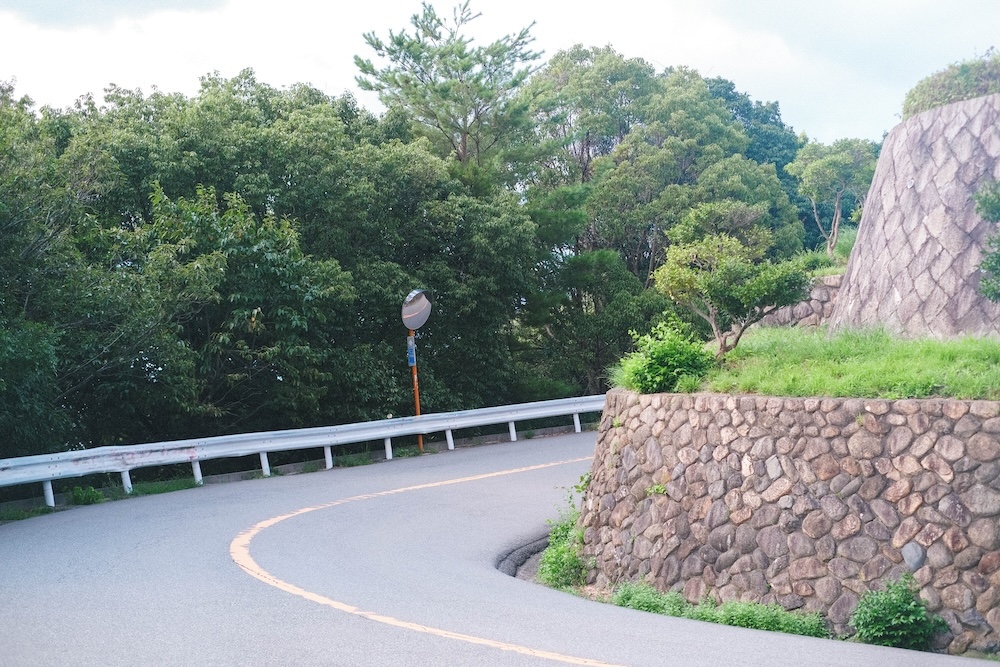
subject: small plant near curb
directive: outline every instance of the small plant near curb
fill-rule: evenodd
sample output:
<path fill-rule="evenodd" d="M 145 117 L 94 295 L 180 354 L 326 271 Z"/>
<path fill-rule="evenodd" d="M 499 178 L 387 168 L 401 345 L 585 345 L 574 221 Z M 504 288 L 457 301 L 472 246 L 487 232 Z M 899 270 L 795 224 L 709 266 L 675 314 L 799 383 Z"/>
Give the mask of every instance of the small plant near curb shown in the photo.
<path fill-rule="evenodd" d="M 646 583 L 626 583 L 618 586 L 610 601 L 616 605 L 665 615 L 740 627 L 822 638 L 830 637 L 825 622 L 819 614 L 788 611 L 776 604 L 764 604 L 753 602 L 730 601 L 719 605 L 713 600 L 707 599 L 696 605 L 689 604 L 678 591 L 671 591 L 663 593 Z"/>
<path fill-rule="evenodd" d="M 371 464 L 373 460 L 370 452 L 358 452 L 360 453 L 345 454 L 337 456 L 335 460 L 335 466 L 340 467 L 352 467 Z"/>
<path fill-rule="evenodd" d="M 928 650 L 933 636 L 948 629 L 946 623 L 941 617 L 929 612 L 924 601 L 918 597 L 916 584 L 911 574 L 905 574 L 899 580 L 887 583 L 883 591 L 870 591 L 862 595 L 849 621 L 856 630 L 856 638 L 864 643 L 917 650 Z"/>
<path fill-rule="evenodd" d="M 572 504 L 569 510 L 561 510 L 559 521 L 549 522 L 551 526 L 548 545 L 541 555 L 537 577 L 541 583 L 556 588 L 567 588 L 584 584 L 585 570 L 582 555 L 583 531 L 578 527 L 579 511 Z"/>
<path fill-rule="evenodd" d="M 70 503 L 76 505 L 87 505 L 96 504 L 104 501 L 104 496 L 100 491 L 91 486 L 84 487 L 74 486 L 70 492 Z"/>

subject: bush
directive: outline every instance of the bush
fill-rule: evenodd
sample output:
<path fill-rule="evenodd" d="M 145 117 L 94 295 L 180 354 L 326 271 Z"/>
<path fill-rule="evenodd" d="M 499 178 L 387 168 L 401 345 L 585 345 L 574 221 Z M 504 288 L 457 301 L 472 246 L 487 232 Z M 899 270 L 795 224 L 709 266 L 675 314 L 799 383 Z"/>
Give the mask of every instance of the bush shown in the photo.
<path fill-rule="evenodd" d="M 714 363 L 714 357 L 702 343 L 691 339 L 669 324 L 660 322 L 649 334 L 636 337 L 636 351 L 623 358 L 616 369 L 612 369 L 612 383 L 642 393 L 673 392 L 681 381 L 687 388 L 695 384 L 690 378 L 702 378 Z"/>
<path fill-rule="evenodd" d="M 83 487 L 75 486 L 71 489 L 69 501 L 74 505 L 87 505 L 101 503 L 104 499 L 103 493 L 91 486 Z"/>
<path fill-rule="evenodd" d="M 941 617 L 929 613 L 923 600 L 918 597 L 916 585 L 912 575 L 906 574 L 897 581 L 887 583 L 884 591 L 869 591 L 863 595 L 850 619 L 851 625 L 855 627 L 857 638 L 865 643 L 886 646 L 919 650 L 929 650 L 931 640 L 936 633 L 947 630 L 947 625 Z"/>
<path fill-rule="evenodd" d="M 565 588 L 584 584 L 585 570 L 581 556 L 583 532 L 577 525 L 580 512 L 573 507 L 569 512 L 563 513 L 559 521 L 551 524 L 548 547 L 544 551 L 539 562 L 538 579 L 543 584 L 557 588 Z"/>
<path fill-rule="evenodd" d="M 982 57 L 952 65 L 923 79 L 905 95 L 903 107 L 903 116 L 904 120 L 918 113 L 947 104 L 1000 92 L 1000 56 L 990 49 Z"/>

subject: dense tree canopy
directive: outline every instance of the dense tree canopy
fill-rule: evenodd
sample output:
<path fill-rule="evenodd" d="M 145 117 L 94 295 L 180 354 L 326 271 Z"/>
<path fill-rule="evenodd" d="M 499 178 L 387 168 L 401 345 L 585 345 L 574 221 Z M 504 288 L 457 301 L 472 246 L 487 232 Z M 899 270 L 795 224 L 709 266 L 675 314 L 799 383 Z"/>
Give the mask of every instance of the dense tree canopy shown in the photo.
<path fill-rule="evenodd" d="M 684 322 L 701 336 L 739 335 L 751 321 L 797 288 L 785 261 L 803 249 L 802 203 L 813 197 L 818 212 L 845 211 L 864 193 L 864 169 L 852 171 L 850 187 L 830 190 L 803 165 L 827 158 L 818 144 L 801 145 L 773 102 L 755 102 L 725 79 L 706 79 L 683 66 L 660 71 L 641 59 L 623 57 L 610 47 L 574 46 L 537 67 L 529 28 L 479 47 L 465 33 L 476 15 L 466 2 L 447 21 L 426 3 L 408 30 L 364 36 L 378 62 L 358 57 L 359 80 L 388 106 L 378 117 L 347 96 L 332 97 L 306 84 L 276 90 L 247 69 L 231 79 L 208 73 L 195 96 L 109 87 L 101 100 L 84 96 L 72 109 L 40 109 L 0 83 L 0 422 L 0 456 L 201 435 L 348 422 L 411 412 L 412 403 L 399 307 L 407 292 L 422 287 L 434 297 L 434 315 L 418 333 L 423 408 L 438 411 L 604 391 L 607 369 L 632 348 L 635 337 L 663 321 Z M 728 256 L 715 272 L 697 272 L 696 253 L 723 246 Z"/>

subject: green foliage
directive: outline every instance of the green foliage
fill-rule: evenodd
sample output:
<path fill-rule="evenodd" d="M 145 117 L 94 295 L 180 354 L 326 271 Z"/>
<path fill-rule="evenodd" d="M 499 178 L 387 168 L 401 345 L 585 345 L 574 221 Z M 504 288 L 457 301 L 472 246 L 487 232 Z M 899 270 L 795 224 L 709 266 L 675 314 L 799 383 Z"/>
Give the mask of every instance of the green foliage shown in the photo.
<path fill-rule="evenodd" d="M 581 585 L 584 581 L 585 571 L 581 554 L 583 539 L 583 530 L 578 526 L 579 510 L 571 506 L 570 511 L 561 511 L 559 521 L 550 522 L 549 544 L 543 552 L 539 562 L 538 578 L 541 583 L 557 588 L 564 588 Z"/>
<path fill-rule="evenodd" d="M 671 591 L 663 593 L 646 583 L 624 583 L 616 588 L 611 600 L 616 605 L 666 615 L 753 629 L 781 632 L 798 635 L 824 638 L 830 636 L 821 615 L 815 613 L 807 614 L 786 610 L 779 605 L 732 601 L 717 605 L 712 599 L 707 599 L 696 605 L 689 604 L 678 591 Z"/>
<path fill-rule="evenodd" d="M 1000 400 L 1000 342 L 989 338 L 942 341 L 928 339 L 906 340 L 895 338 L 883 330 L 853 330 L 830 335 L 823 329 L 812 330 L 793 328 L 760 328 L 750 333 L 738 349 L 728 356 L 725 365 L 711 372 L 705 382 L 709 390 L 724 393 L 751 393 L 764 395 L 896 398 L 951 397 L 965 399 Z"/>
<path fill-rule="evenodd" d="M 664 495 L 667 493 L 665 485 L 661 484 L 655 484 L 648 487 L 647 486 L 646 493 L 647 496 L 658 495 Z"/>
<path fill-rule="evenodd" d="M 369 451 L 339 455 L 335 457 L 334 462 L 335 466 L 340 467 L 353 467 L 370 464 L 375 461 Z"/>
<path fill-rule="evenodd" d="M 918 589 L 912 575 L 906 574 L 897 581 L 887 582 L 883 591 L 869 591 L 862 595 L 849 623 L 857 630 L 856 637 L 865 643 L 917 650 L 928 650 L 934 634 L 947 630 L 947 625 L 942 618 L 929 612 L 924 601 L 918 597 Z"/>
<path fill-rule="evenodd" d="M 636 350 L 623 358 L 614 374 L 615 382 L 628 389 L 642 393 L 658 393 L 674 391 L 682 377 L 701 378 L 713 364 L 713 357 L 703 344 L 686 336 L 669 323 L 659 323 L 647 334 L 636 336 L 635 343 Z"/>
<path fill-rule="evenodd" d="M 720 358 L 736 347 L 748 327 L 779 307 L 796 303 L 805 297 L 811 281 L 800 262 L 793 260 L 778 262 L 763 259 L 764 252 L 769 245 L 769 233 L 759 233 L 756 242 L 748 245 L 731 236 L 723 234 L 707 236 L 696 242 L 672 246 L 668 251 L 666 263 L 655 272 L 656 288 L 678 305 L 688 309 L 710 325 L 717 347 L 716 357 Z"/>
<path fill-rule="evenodd" d="M 54 512 L 56 508 L 52 508 L 45 506 L 35 507 L 25 509 L 20 509 L 0 510 L 0 523 L 23 520 Z"/>
<path fill-rule="evenodd" d="M 904 120 L 918 113 L 951 103 L 1000 92 L 1000 55 L 991 48 L 980 57 L 954 64 L 923 79 L 905 95 L 903 106 L 903 116 Z"/>
<path fill-rule="evenodd" d="M 828 146 L 817 142 L 809 142 L 801 147 L 794 160 L 786 166 L 786 171 L 799 181 L 799 192 L 810 200 L 812 205 L 813 221 L 826 242 L 826 252 L 832 258 L 838 245 L 841 223 L 846 219 L 854 219 L 862 208 L 874 175 L 880 147 L 872 141 L 857 139 L 841 139 Z M 829 217 L 823 214 L 827 210 L 831 211 Z"/>
<path fill-rule="evenodd" d="M 467 1 L 455 8 L 451 23 L 441 17 L 429 3 L 422 3 L 422 12 L 410 18 L 414 31 L 390 32 L 386 41 L 369 32 L 363 37 L 378 57 L 388 60 L 389 64 L 380 69 L 370 61 L 356 56 L 354 61 L 361 73 L 356 80 L 363 90 L 377 91 L 386 107 L 399 106 L 411 114 L 423 131 L 442 147 L 441 156 L 452 154 L 464 166 L 484 167 L 495 154 L 507 148 L 526 126 L 527 106 L 516 94 L 533 70 L 529 64 L 541 55 L 530 50 L 530 27 L 503 37 L 486 46 L 471 47 L 472 40 L 462 33 L 478 15 L 471 12 Z"/>
<path fill-rule="evenodd" d="M 70 492 L 69 502 L 74 505 L 87 505 L 96 504 L 106 500 L 101 492 L 91 486 L 84 487 L 74 486 Z"/>
<path fill-rule="evenodd" d="M 611 603 L 618 606 L 677 617 L 683 617 L 689 605 L 678 591 L 661 592 L 649 584 L 628 582 L 620 585 L 615 589 L 611 599 Z"/>
<path fill-rule="evenodd" d="M 846 267 L 857 238 L 858 230 L 857 226 L 848 226 L 841 229 L 837 244 L 834 250 L 834 260 L 836 264 L 842 267 Z"/>
<path fill-rule="evenodd" d="M 1000 302 L 1000 235 L 995 231 L 987 241 L 987 246 L 983 252 L 983 260 L 979 268 L 984 272 L 978 290 L 987 298 L 995 302 Z M 976 195 L 977 211 L 985 220 L 995 223 L 1000 223 L 1000 184 L 992 183 L 982 188 Z"/>

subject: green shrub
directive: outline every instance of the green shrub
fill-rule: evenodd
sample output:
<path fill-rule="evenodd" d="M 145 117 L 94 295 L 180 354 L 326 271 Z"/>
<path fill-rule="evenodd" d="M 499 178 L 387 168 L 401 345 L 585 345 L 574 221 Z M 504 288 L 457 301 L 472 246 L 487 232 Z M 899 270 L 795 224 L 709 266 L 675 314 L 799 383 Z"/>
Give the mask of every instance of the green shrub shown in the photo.
<path fill-rule="evenodd" d="M 568 512 L 562 513 L 559 521 L 550 524 L 549 544 L 542 554 L 539 564 L 538 579 L 541 583 L 557 588 L 565 588 L 584 584 L 585 570 L 581 555 L 583 539 L 583 531 L 577 526 L 579 511 L 573 508 Z"/>
<path fill-rule="evenodd" d="M 613 384 L 642 393 L 673 392 L 681 382 L 686 387 L 692 387 L 695 381 L 703 376 L 714 363 L 714 356 L 705 347 L 703 343 L 693 340 L 669 324 L 660 323 L 648 334 L 636 337 L 635 343 L 636 351 L 623 358 L 611 376 Z"/>
<path fill-rule="evenodd" d="M 76 505 L 87 505 L 101 503 L 104 499 L 103 493 L 91 486 L 83 487 L 75 486 L 71 489 L 70 496 L 70 503 Z"/>
<path fill-rule="evenodd" d="M 611 599 L 613 604 L 634 609 L 678 617 L 733 626 L 807 636 L 825 638 L 829 636 L 824 620 L 817 612 L 808 614 L 785 610 L 780 605 L 733 601 L 717 605 L 713 599 L 706 599 L 697 605 L 690 605 L 677 590 L 663 593 L 646 583 L 624 583 L 617 587 Z"/>
<path fill-rule="evenodd" d="M 947 104 L 1000 92 L 1000 56 L 990 49 L 981 57 L 952 65 L 923 79 L 906 94 L 903 105 L 903 116 L 904 120 L 918 113 Z"/>
<path fill-rule="evenodd" d="M 662 593 L 647 583 L 624 583 L 617 587 L 611 599 L 612 604 L 633 609 L 678 617 L 684 616 L 685 609 L 689 606 L 680 593 L 676 591 Z"/>
<path fill-rule="evenodd" d="M 911 574 L 907 574 L 896 581 L 887 583 L 884 591 L 868 591 L 860 599 L 857 607 L 850 619 L 850 623 L 856 630 L 856 637 L 864 643 L 886 646 L 919 650 L 927 650 L 934 635 L 948 629 L 942 618 L 928 612 L 924 601 L 918 597 L 916 585 Z"/>
<path fill-rule="evenodd" d="M 825 638 L 829 636 L 824 619 L 817 613 L 800 613 L 786 610 L 778 604 L 764 604 L 749 602 L 730 601 L 721 605 L 715 609 L 715 622 L 726 625 L 806 636 Z"/>
<path fill-rule="evenodd" d="M 845 225 L 841 227 L 837 244 L 834 250 L 834 260 L 843 268 L 847 264 L 856 241 L 859 228 Z"/>

